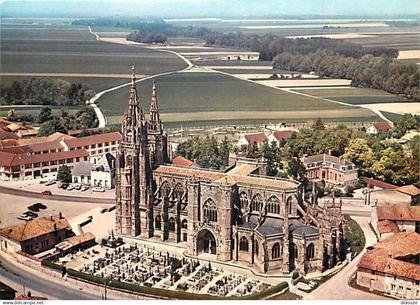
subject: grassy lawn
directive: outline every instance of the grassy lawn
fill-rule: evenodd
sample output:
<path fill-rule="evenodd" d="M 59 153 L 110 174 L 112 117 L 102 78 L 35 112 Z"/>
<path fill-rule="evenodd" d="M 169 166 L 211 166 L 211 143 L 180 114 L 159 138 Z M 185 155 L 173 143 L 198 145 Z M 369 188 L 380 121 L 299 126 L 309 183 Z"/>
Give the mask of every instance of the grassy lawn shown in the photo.
<path fill-rule="evenodd" d="M 345 242 L 348 247 L 350 247 L 350 250 L 352 254 L 352 258 L 353 258 L 359 254 L 363 249 L 365 247 L 366 241 L 363 231 L 357 223 L 357 222 L 353 220 L 350 216 L 346 215 L 345 216 Z"/>
<path fill-rule="evenodd" d="M 373 89 L 367 88 L 337 88 L 335 89 L 328 88 L 324 89 L 308 89 L 294 90 L 300 92 L 307 94 L 326 98 L 338 101 L 356 105 L 366 104 L 381 103 L 390 103 L 395 102 L 404 101 L 404 98 L 399 96 L 390 94 L 382 90 Z"/>

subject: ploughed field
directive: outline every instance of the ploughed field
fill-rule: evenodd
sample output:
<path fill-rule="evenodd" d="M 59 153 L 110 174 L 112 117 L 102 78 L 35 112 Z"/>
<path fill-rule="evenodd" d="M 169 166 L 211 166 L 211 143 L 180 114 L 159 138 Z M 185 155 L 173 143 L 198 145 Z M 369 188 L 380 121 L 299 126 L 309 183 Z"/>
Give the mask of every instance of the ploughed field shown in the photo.
<path fill-rule="evenodd" d="M 286 120 L 299 121 L 313 119 L 318 117 L 343 121 L 369 121 L 375 118 L 375 114 L 368 110 L 356 107 L 346 106 L 267 87 L 218 73 L 202 73 L 191 72 L 187 73 L 176 73 L 159 77 L 157 79 L 159 106 L 165 123 L 197 125 L 207 124 L 212 121 L 231 123 L 238 123 L 255 120 L 267 121 Z M 107 123 L 111 125 L 120 124 L 122 112 L 126 111 L 128 98 L 128 86 L 105 94 L 97 102 L 107 118 Z M 151 80 L 137 83 L 142 106 L 146 113 L 149 109 L 151 96 Z"/>
<path fill-rule="evenodd" d="M 8 23 L 2 26 L 0 51 L 1 55 L 1 75 L 7 77 L 5 81 L 10 82 L 10 78 L 22 76 L 27 77 L 44 77 L 41 73 L 49 73 L 48 77 L 66 78 L 74 76 L 80 82 L 88 85 L 90 78 L 96 78 L 100 75 L 104 82 L 114 86 L 124 83 L 131 72 L 130 67 L 134 64 L 139 75 L 148 75 L 182 69 L 187 66 L 179 57 L 174 54 L 147 49 L 135 46 L 128 46 L 97 41 L 94 35 L 90 34 L 87 27 L 78 27 L 66 25 L 45 25 L 33 24 L 32 26 Z M 98 85 L 100 80 L 90 81 L 91 87 L 97 91 L 108 88 Z M 108 77 L 111 81 L 104 79 Z"/>

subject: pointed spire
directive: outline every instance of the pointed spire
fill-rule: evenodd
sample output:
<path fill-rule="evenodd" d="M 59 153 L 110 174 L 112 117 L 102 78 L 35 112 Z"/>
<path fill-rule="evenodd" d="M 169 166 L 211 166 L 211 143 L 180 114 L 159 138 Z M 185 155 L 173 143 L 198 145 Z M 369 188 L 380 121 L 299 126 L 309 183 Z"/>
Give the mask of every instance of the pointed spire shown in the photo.
<path fill-rule="evenodd" d="M 160 116 L 159 111 L 157 95 L 157 90 L 155 80 L 153 80 L 152 91 L 152 97 L 150 111 L 150 125 L 152 130 L 159 130 L 161 126 Z"/>

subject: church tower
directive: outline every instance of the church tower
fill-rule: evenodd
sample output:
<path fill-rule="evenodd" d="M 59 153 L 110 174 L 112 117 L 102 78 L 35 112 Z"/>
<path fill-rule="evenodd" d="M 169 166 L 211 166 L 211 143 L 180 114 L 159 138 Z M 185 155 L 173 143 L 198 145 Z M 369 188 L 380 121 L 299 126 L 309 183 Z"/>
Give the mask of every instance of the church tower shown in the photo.
<path fill-rule="evenodd" d="M 124 235 L 137 236 L 141 234 L 150 238 L 150 231 L 153 227 L 148 224 L 153 219 L 153 215 L 148 215 L 153 212 L 152 205 L 152 200 L 153 196 L 152 187 L 152 171 L 150 161 L 150 157 L 147 132 L 147 123 L 139 103 L 136 85 L 135 69 L 132 66 L 132 78 L 127 112 L 124 114 L 122 124 L 122 140 L 119 148 L 117 152 L 116 163 L 116 233 Z"/>
<path fill-rule="evenodd" d="M 152 96 L 150 110 L 150 120 L 148 124 L 148 135 L 149 145 L 151 156 L 151 163 L 153 168 L 163 164 L 168 161 L 167 144 L 167 137 L 164 131 L 162 122 L 160 118 L 158 102 L 157 94 L 157 90 L 155 81 L 153 79 Z"/>

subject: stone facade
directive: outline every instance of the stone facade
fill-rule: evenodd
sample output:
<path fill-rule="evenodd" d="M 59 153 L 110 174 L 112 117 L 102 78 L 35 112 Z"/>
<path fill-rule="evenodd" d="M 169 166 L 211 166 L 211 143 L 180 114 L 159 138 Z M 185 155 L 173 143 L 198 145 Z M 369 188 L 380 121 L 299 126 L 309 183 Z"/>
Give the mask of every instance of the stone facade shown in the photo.
<path fill-rule="evenodd" d="M 133 72 L 128 111 L 124 116 L 122 126 L 123 138 L 117 154 L 116 213 L 116 232 L 120 235 L 159 240 L 175 244 L 186 249 L 188 254 L 197 256 L 202 254 L 219 261 L 238 261 L 261 272 L 278 272 L 287 273 L 296 270 L 302 273 L 324 270 L 333 266 L 343 257 L 343 232 L 341 206 L 335 203 L 323 206 L 318 205 L 314 195 L 305 196 L 303 187 L 298 181 L 266 177 L 266 161 L 230 157 L 228 169 L 223 172 L 170 164 L 167 155 L 167 140 L 159 115 L 155 83 L 153 87 L 150 121 L 146 121 L 139 104 Z"/>

